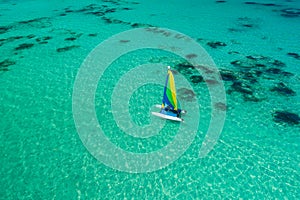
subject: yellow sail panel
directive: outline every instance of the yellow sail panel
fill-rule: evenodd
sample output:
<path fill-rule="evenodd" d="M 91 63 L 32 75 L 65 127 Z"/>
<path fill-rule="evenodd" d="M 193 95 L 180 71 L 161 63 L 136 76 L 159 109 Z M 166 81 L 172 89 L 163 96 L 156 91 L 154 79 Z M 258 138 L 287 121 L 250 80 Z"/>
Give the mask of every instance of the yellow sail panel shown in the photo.
<path fill-rule="evenodd" d="M 168 70 L 169 79 L 168 82 L 169 90 L 167 91 L 167 95 L 169 100 L 172 104 L 172 105 L 174 108 L 174 110 L 177 110 L 178 108 L 176 94 L 176 90 L 174 78 L 173 74 L 171 70 Z"/>

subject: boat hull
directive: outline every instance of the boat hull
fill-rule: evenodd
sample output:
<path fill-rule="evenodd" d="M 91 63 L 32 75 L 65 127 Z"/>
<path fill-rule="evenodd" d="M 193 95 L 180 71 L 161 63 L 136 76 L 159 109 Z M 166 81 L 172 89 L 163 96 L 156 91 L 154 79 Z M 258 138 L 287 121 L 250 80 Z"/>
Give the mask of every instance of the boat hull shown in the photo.
<path fill-rule="evenodd" d="M 156 112 L 152 112 L 152 115 L 156 116 L 161 118 L 170 120 L 175 121 L 183 122 L 184 120 L 181 118 L 176 117 L 167 115 L 160 113 Z"/>

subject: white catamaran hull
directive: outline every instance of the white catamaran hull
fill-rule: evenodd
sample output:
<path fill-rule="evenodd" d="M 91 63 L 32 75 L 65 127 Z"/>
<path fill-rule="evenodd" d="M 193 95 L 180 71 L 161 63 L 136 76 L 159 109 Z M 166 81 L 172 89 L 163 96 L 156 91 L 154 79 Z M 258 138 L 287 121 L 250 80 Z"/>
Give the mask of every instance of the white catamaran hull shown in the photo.
<path fill-rule="evenodd" d="M 183 122 L 184 120 L 180 118 L 171 116 L 156 112 L 152 112 L 152 114 L 156 116 L 161 118 L 170 120 Z"/>

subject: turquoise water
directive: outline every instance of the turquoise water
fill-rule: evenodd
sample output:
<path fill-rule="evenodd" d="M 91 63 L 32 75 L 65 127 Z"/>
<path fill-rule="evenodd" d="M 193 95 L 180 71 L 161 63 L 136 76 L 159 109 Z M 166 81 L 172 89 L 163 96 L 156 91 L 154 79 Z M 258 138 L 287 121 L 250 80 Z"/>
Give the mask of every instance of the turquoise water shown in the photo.
<path fill-rule="evenodd" d="M 300 178 L 299 151 L 300 138 L 299 115 L 300 106 L 299 47 L 300 35 L 297 27 L 300 21 L 300 5 L 298 1 L 228 1 L 222 2 L 205 0 L 200 2 L 196 1 L 106 1 L 13 1 L 0 1 L 0 81 L 1 180 L 1 199 L 169 199 L 223 199 L 227 198 L 260 199 L 299 199 Z M 73 119 L 72 102 L 73 87 L 77 73 L 82 63 L 89 53 L 101 42 L 117 33 L 135 28 L 157 26 L 175 30 L 187 35 L 202 45 L 214 60 L 221 73 L 226 91 L 226 121 L 220 137 L 213 150 L 204 158 L 198 158 L 198 152 L 207 132 L 211 109 L 209 92 L 205 83 L 195 69 L 187 69 L 182 66 L 183 60 L 171 54 L 157 50 L 138 51 L 113 62 L 99 81 L 95 97 L 95 105 L 98 120 L 105 129 L 105 134 L 114 144 L 127 151 L 143 153 L 158 150 L 173 140 L 180 125 L 175 123 L 166 123 L 164 129 L 158 134 L 148 139 L 134 138 L 121 131 L 114 120 L 110 105 L 113 87 L 121 77 L 136 66 L 146 63 L 170 65 L 190 82 L 197 97 L 186 97 L 187 101 L 197 102 L 200 107 L 200 122 L 195 138 L 187 150 L 174 162 L 162 169 L 146 173 L 127 173 L 110 168 L 93 157 L 81 142 Z M 133 93 L 128 105 L 131 118 L 137 125 L 146 125 L 151 122 L 150 107 L 161 100 L 162 86 L 148 84 L 140 88 Z M 179 95 L 184 102 L 185 97 Z"/>

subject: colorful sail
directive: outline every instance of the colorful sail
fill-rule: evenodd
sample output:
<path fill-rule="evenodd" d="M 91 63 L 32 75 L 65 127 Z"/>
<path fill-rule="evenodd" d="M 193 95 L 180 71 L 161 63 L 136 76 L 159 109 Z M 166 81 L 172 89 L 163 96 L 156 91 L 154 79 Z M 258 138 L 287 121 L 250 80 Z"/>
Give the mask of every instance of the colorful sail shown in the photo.
<path fill-rule="evenodd" d="M 176 110 L 178 109 L 178 105 L 176 95 L 176 91 L 174 77 L 172 72 L 168 66 L 168 72 L 164 89 L 163 99 L 162 104 L 162 108 L 169 106 L 171 109 L 172 110 Z"/>

